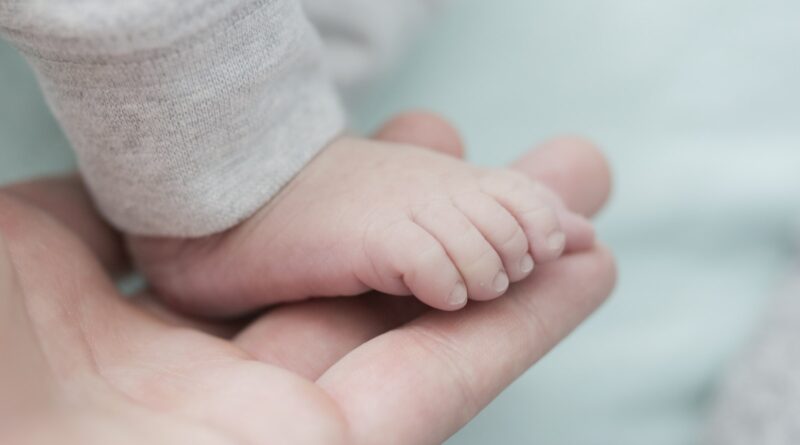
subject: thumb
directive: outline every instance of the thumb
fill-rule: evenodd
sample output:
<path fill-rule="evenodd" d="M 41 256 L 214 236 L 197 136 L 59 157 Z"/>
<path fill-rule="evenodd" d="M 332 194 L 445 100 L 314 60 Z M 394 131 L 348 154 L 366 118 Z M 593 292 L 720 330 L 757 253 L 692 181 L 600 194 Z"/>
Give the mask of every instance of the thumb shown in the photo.
<path fill-rule="evenodd" d="M 28 412 L 38 410 L 49 402 L 53 393 L 52 378 L 28 316 L 23 292 L 4 239 L 0 235 L 0 357 L 4 358 L 0 363 L 0 420 L 9 421 L 16 416 L 23 416 Z M 0 429 L 4 428 L 1 421 Z"/>

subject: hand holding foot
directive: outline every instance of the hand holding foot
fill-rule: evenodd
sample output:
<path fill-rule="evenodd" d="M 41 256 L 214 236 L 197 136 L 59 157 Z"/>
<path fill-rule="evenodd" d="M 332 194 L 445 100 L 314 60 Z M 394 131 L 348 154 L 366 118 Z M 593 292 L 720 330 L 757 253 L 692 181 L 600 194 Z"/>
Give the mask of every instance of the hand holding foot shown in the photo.
<path fill-rule="evenodd" d="M 529 276 L 536 263 L 549 262 L 559 257 L 565 249 L 583 249 L 593 245 L 593 232 L 588 221 L 568 211 L 551 191 L 513 170 L 478 168 L 452 157 L 418 147 L 345 137 L 331 144 L 257 214 L 228 232 L 192 240 L 134 239 L 131 244 L 133 255 L 156 288 L 181 307 L 201 314 L 233 315 L 267 305 L 319 296 L 357 295 L 372 289 L 394 295 L 414 295 L 428 305 L 445 310 L 461 309 L 469 299 L 484 301 L 503 295 L 510 284 Z"/>
<path fill-rule="evenodd" d="M 252 442 L 355 444 L 387 442 L 409 444 L 440 443 L 470 420 L 524 370 L 534 363 L 605 299 L 613 283 L 613 261 L 601 246 L 540 267 L 536 276 L 513 287 L 505 298 L 452 314 L 428 310 L 409 299 L 393 299 L 374 294 L 359 298 L 321 300 L 290 305 L 264 313 L 248 326 L 213 325 L 182 317 L 152 304 L 154 295 L 125 300 L 116 292 L 106 272 L 125 266 L 121 247 L 111 231 L 74 230 L 103 222 L 95 213 L 64 212 L 63 199 L 88 203 L 87 197 L 61 194 L 61 181 L 0 190 L 0 237 L 7 241 L 8 253 L 0 252 L 0 339 L 0 349 L 15 360 L 0 361 L 0 384 L 11 397 L 0 398 L 0 412 L 9 414 L 6 428 L 0 428 L 0 443 L 50 443 L 79 444 L 187 442 L 209 444 Z M 608 171 L 598 151 L 582 142 L 558 140 L 526 156 L 514 167 L 554 187 L 570 207 L 588 216 L 600 207 L 608 194 Z"/>

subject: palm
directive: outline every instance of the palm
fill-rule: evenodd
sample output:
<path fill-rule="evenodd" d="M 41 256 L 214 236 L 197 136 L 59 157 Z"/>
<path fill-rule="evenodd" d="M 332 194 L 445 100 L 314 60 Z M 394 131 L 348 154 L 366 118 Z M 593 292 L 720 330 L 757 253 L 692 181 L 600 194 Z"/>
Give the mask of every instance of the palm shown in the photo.
<path fill-rule="evenodd" d="M 0 331 L 14 333 L 20 358 L 9 365 L 13 375 L 41 383 L 43 401 L 68 400 L 68 411 L 53 410 L 53 417 L 90 419 L 79 438 L 74 443 L 143 442 L 210 444 L 248 443 L 439 443 L 470 419 L 503 388 L 540 357 L 599 304 L 613 283 L 612 262 L 603 249 L 572 256 L 544 267 L 497 302 L 470 306 L 454 315 L 424 310 L 400 300 L 374 295 L 343 301 L 310 302 L 273 310 L 226 338 L 223 326 L 199 325 L 143 304 L 120 298 L 108 275 L 89 248 L 63 226 L 40 211 L 0 194 L 0 229 L 7 240 L 13 267 L 5 266 L 6 276 L 17 278 L 2 280 L 3 264 L 0 260 L 0 294 L 10 295 L 11 309 L 0 307 L 0 313 L 21 314 L 28 320 L 0 323 Z M 566 199 L 588 212 L 602 201 L 581 205 L 578 192 L 598 186 L 589 180 L 583 187 L 560 188 Z M 58 438 L 59 431 L 52 427 L 47 430 Z M 25 335 L 28 322 L 34 335 Z M 96 419 L 106 420 L 98 430 Z"/>
<path fill-rule="evenodd" d="M 27 224 L 14 233 L 15 244 L 24 247 L 20 250 L 13 249 L 17 270 L 26 270 L 23 265 L 30 261 L 37 264 L 36 274 L 19 273 L 19 282 L 31 315 L 31 322 L 55 382 L 60 386 L 81 388 L 92 393 L 95 404 L 81 407 L 90 411 L 109 409 L 131 419 L 120 423 L 132 432 L 157 431 L 160 437 L 173 429 L 183 437 L 189 433 L 212 443 L 261 443 L 267 437 L 295 438 L 289 443 L 336 443 L 342 436 L 341 416 L 330 396 L 312 382 L 284 369 L 259 361 L 236 344 L 238 339 L 229 341 L 188 326 L 176 319 L 172 322 L 164 321 L 118 295 L 107 275 L 79 241 L 53 221 L 22 206 L 3 203 L 15 212 L 26 213 Z M 65 286 L 64 277 L 74 281 L 75 286 Z M 303 428 L 308 425 L 329 426 L 325 428 Z M 145 295 L 135 301 L 147 301 Z M 63 277 L 50 280 L 41 277 Z"/>
<path fill-rule="evenodd" d="M 143 423 L 142 428 L 175 429 L 175 434 L 185 438 L 187 434 L 196 435 L 195 439 L 185 443 L 198 443 L 198 438 L 208 438 L 209 443 L 262 443 L 266 437 L 286 437 L 289 443 L 337 443 L 344 438 L 338 428 L 343 427 L 329 420 L 339 418 L 334 404 L 321 388 L 295 374 L 259 361 L 232 343 L 193 329 L 171 326 L 148 317 L 132 307 L 127 307 L 118 313 L 113 324 L 126 327 L 126 332 L 110 336 L 99 336 L 85 331 L 82 338 L 93 338 L 91 342 L 63 347 L 74 351 L 93 351 L 95 367 L 85 368 L 81 379 L 97 380 L 99 388 L 127 405 L 133 419 Z M 330 429 L 302 429 L 307 425 L 330 425 Z"/>

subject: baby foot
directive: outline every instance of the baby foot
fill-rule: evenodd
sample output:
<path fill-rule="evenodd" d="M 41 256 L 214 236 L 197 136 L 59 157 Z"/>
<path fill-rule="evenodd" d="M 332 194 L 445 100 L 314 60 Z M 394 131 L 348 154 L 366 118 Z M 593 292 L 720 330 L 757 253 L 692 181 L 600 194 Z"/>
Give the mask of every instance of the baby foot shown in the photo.
<path fill-rule="evenodd" d="M 373 289 L 393 295 L 413 295 L 432 307 L 451 311 L 463 307 L 469 300 L 491 300 L 505 293 L 509 285 L 530 275 L 536 263 L 552 261 L 566 251 L 587 248 L 593 244 L 592 226 L 583 218 L 566 210 L 554 193 L 521 174 L 510 170 L 477 168 L 452 157 L 416 147 L 343 137 L 327 148 L 299 173 L 276 197 L 245 222 L 226 232 L 199 239 L 130 238 L 131 252 L 152 285 L 173 303 L 190 312 L 216 316 L 234 315 L 267 305 L 312 297 L 354 295 Z"/>

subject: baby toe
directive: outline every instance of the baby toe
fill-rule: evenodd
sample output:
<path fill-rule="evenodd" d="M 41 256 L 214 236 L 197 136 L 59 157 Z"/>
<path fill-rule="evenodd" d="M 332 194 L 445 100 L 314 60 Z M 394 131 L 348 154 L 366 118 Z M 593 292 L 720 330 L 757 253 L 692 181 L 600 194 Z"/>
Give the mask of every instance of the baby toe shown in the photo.
<path fill-rule="evenodd" d="M 440 242 L 462 276 L 470 298 L 476 300 L 487 300 L 495 298 L 503 294 L 507 290 L 510 279 L 506 273 L 499 255 L 492 246 L 470 220 L 450 202 L 430 204 L 420 211 L 415 213 L 414 220 Z"/>
<path fill-rule="evenodd" d="M 488 174 L 482 184 L 482 189 L 504 207 L 514 216 L 524 232 L 527 238 L 534 262 L 544 262 L 551 261 L 559 257 L 563 252 L 567 243 L 567 236 L 562 228 L 556 208 L 548 202 L 552 198 L 538 194 L 539 188 L 534 181 L 516 172 L 505 170 L 500 170 Z"/>
<path fill-rule="evenodd" d="M 410 220 L 395 223 L 381 238 L 380 244 L 373 252 L 369 252 L 371 266 L 382 283 L 399 282 L 421 301 L 435 308 L 445 310 L 454 310 L 462 308 L 467 303 L 467 293 L 466 286 L 458 270 L 439 241 L 427 231 Z M 378 290 L 387 291 L 374 286 Z"/>
<path fill-rule="evenodd" d="M 527 237 L 520 225 L 511 213 L 491 197 L 481 192 L 454 195 L 454 202 L 457 208 L 471 221 L 500 257 L 501 261 L 510 281 L 515 282 L 523 279 L 531 273 L 534 267 L 534 261 L 529 252 L 529 245 Z"/>

